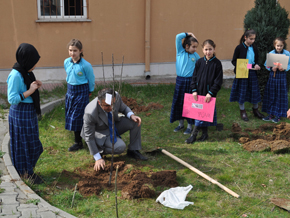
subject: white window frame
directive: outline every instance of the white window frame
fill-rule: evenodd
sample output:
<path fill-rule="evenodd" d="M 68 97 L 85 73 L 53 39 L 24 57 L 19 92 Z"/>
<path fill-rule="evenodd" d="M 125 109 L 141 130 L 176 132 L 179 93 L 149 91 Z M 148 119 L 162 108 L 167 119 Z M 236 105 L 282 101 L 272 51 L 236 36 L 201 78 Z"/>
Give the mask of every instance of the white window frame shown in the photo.
<path fill-rule="evenodd" d="M 83 15 L 64 15 L 65 11 L 64 6 L 64 1 L 66 0 L 60 0 L 60 15 L 41 15 L 41 1 L 43 0 L 37 0 L 38 19 L 36 22 L 66 22 L 85 21 L 92 21 L 87 19 L 87 2 L 86 0 L 82 0 L 83 2 Z"/>

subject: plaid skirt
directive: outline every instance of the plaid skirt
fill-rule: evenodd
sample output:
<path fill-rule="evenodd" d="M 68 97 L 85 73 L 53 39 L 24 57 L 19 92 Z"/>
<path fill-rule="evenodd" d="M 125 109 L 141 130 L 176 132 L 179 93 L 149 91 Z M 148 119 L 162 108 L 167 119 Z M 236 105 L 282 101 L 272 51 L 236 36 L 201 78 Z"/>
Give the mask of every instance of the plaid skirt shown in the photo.
<path fill-rule="evenodd" d="M 245 102 L 249 102 L 253 104 L 258 104 L 261 100 L 260 90 L 259 88 L 258 79 L 255 71 L 253 70 L 249 70 L 249 75 L 248 79 L 239 79 L 235 78 L 233 82 L 233 85 L 231 91 L 230 98 L 229 102 L 233 102 L 237 101 L 240 104 L 244 104 Z"/>
<path fill-rule="evenodd" d="M 67 84 L 67 90 L 65 102 L 65 129 L 72 131 L 81 131 L 83 124 L 83 119 L 84 111 L 86 106 L 89 102 L 89 85 L 87 84 L 77 85 L 73 85 Z"/>
<path fill-rule="evenodd" d="M 8 118 L 9 122 L 10 144 L 10 149 L 12 162 L 14 166 L 20 175 L 23 175 L 27 173 L 30 175 L 34 174 L 33 170 L 43 150 L 42 144 L 39 139 L 38 121 L 35 109 L 33 103 L 20 103 L 17 105 L 11 105 Z"/>
<path fill-rule="evenodd" d="M 287 87 L 286 73 L 285 71 L 281 72 L 277 72 L 274 78 L 274 72 L 272 71 L 271 70 L 267 84 L 265 88 L 263 101 L 262 110 L 262 111 L 275 116 L 282 117 L 287 117 L 288 104 Z"/>
<path fill-rule="evenodd" d="M 195 126 L 200 127 L 216 126 L 217 124 L 217 114 L 216 109 L 215 107 L 214 113 L 214 117 L 213 122 L 210 122 L 198 120 L 196 118 L 195 122 Z"/>
<path fill-rule="evenodd" d="M 190 77 L 183 77 L 177 76 L 176 80 L 176 84 L 174 93 L 172 105 L 171 110 L 170 119 L 170 123 L 172 123 L 177 120 L 186 119 L 189 125 L 190 124 L 194 124 L 194 119 L 193 119 L 182 117 L 183 106 L 184 98 L 184 94 L 187 93 L 191 93 L 190 85 L 192 78 Z"/>

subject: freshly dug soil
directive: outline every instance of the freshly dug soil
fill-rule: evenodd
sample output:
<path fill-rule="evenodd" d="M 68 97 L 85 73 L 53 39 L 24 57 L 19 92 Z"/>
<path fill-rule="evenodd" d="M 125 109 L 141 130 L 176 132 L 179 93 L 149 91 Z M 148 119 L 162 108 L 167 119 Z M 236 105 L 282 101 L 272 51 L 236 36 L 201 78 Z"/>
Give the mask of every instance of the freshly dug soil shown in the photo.
<path fill-rule="evenodd" d="M 275 142 L 271 143 L 271 150 L 272 152 L 276 152 L 288 149 L 290 148 L 290 142 L 285 140 L 276 140 L 278 141 L 273 141 Z"/>
<path fill-rule="evenodd" d="M 244 133 L 241 128 L 237 123 L 233 123 L 232 128 L 233 135 L 240 136 L 239 141 L 242 145 L 243 148 L 249 151 L 263 151 L 269 149 L 273 152 L 286 151 L 290 148 L 290 124 L 283 122 L 279 125 L 266 123 L 255 129 L 247 128 Z M 273 131 L 272 134 L 267 134 L 266 131 Z M 247 133 L 250 132 L 251 136 Z M 247 134 L 249 136 L 244 136 Z"/>
<path fill-rule="evenodd" d="M 106 164 L 105 169 L 97 172 L 93 170 L 94 163 L 90 164 L 86 169 L 86 170 L 78 168 L 73 171 L 75 172 L 69 172 L 65 170 L 62 173 L 62 175 L 68 178 L 74 179 L 79 182 L 77 186 L 80 193 L 84 196 L 98 195 L 104 189 L 113 191 L 115 188 L 115 180 L 116 168 L 118 165 L 117 186 L 118 190 L 122 190 L 122 196 L 124 199 L 147 198 L 155 198 L 157 194 L 154 187 L 167 187 L 169 188 L 178 186 L 178 182 L 176 180 L 176 171 L 143 172 L 142 172 L 134 166 L 129 164 L 127 166 L 124 161 L 119 161 L 114 163 L 113 167 L 113 171 L 111 179 L 111 186 L 108 185 L 110 174 L 110 169 L 111 165 L 110 160 L 106 160 Z M 58 184 L 61 188 L 63 184 Z M 75 187 L 68 187 L 72 189 Z"/>
<path fill-rule="evenodd" d="M 268 149 L 270 147 L 270 143 L 268 141 L 261 139 L 256 139 L 258 140 L 250 141 L 242 145 L 243 148 L 251 152 L 254 151 L 262 151 Z"/>
<path fill-rule="evenodd" d="M 162 109 L 164 106 L 160 104 L 151 102 L 146 106 L 138 104 L 136 100 L 132 98 L 128 98 L 123 96 L 122 99 L 123 103 L 127 105 L 134 113 L 146 112 L 152 109 L 159 110 L 157 109 Z M 152 114 L 148 113 L 145 115 L 148 116 Z"/>

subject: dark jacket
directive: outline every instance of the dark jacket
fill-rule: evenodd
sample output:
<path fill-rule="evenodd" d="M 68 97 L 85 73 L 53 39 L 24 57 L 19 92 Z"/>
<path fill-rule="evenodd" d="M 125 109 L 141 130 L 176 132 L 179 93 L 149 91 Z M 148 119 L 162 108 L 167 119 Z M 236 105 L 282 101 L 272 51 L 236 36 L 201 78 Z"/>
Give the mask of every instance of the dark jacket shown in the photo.
<path fill-rule="evenodd" d="M 235 50 L 233 56 L 233 58 L 231 62 L 235 67 L 234 69 L 234 73 L 236 73 L 236 63 L 238 58 L 245 59 L 246 59 L 247 56 L 248 46 L 244 44 L 246 43 L 241 43 L 243 44 L 238 45 Z M 252 44 L 255 55 L 255 64 L 258 64 L 258 60 L 259 58 L 258 54 L 258 50 L 255 44 Z M 254 68 L 254 65 L 251 67 Z"/>
<path fill-rule="evenodd" d="M 192 92 L 197 92 L 198 95 L 206 96 L 208 92 L 212 97 L 216 97 L 217 93 L 221 88 L 221 86 L 223 82 L 223 71 L 221 62 L 214 55 L 214 57 L 207 61 L 205 57 L 199 59 L 196 63 L 194 73 L 193 73 L 191 85 L 190 85 Z"/>

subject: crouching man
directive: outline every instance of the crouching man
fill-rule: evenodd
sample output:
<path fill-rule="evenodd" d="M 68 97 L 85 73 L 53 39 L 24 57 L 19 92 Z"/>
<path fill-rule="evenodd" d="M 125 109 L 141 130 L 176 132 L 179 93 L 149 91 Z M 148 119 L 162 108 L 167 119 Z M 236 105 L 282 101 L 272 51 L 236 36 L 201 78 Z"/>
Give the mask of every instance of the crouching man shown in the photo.
<path fill-rule="evenodd" d="M 93 155 L 96 162 L 94 168 L 97 171 L 104 168 L 105 162 L 102 158 L 101 154 L 112 154 L 112 137 L 113 133 L 112 122 L 112 114 L 114 117 L 115 124 L 114 141 L 114 154 L 120 154 L 124 152 L 127 146 L 119 136 L 129 130 L 130 132 L 130 143 L 127 150 L 127 156 L 137 159 L 144 160 L 148 159 L 140 153 L 141 147 L 141 118 L 135 115 L 128 106 L 123 103 L 120 95 L 116 91 L 113 95 L 113 91 L 110 87 L 99 91 L 98 96 L 87 105 L 85 109 L 83 127 L 81 133 L 82 138 L 84 139 L 88 146 L 91 154 Z M 122 113 L 126 117 L 119 117 L 117 113 Z M 112 108 L 113 101 L 115 102 L 113 115 Z"/>

